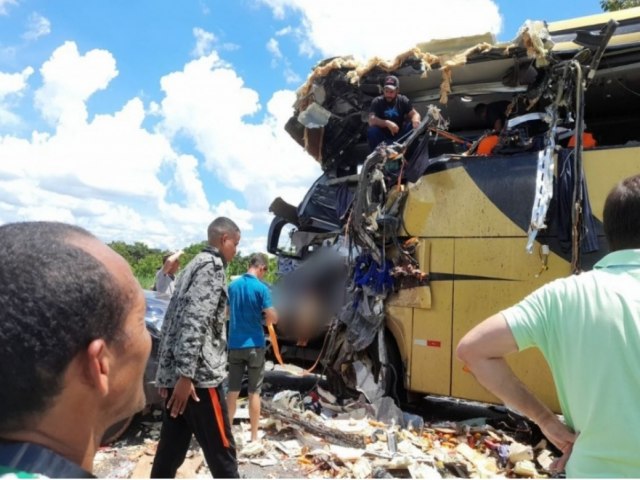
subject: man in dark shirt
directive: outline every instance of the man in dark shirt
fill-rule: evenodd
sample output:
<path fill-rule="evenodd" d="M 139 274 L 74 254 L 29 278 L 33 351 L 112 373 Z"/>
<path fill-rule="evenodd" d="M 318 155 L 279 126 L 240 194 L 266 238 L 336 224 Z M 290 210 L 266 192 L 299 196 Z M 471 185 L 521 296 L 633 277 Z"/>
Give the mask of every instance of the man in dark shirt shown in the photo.
<path fill-rule="evenodd" d="M 390 143 L 398 140 L 420 124 L 421 120 L 420 114 L 416 111 L 408 97 L 399 93 L 399 81 L 397 77 L 390 75 L 385 78 L 383 89 L 383 94 L 375 98 L 371 104 L 369 116 L 368 141 L 372 151 L 383 141 Z"/>

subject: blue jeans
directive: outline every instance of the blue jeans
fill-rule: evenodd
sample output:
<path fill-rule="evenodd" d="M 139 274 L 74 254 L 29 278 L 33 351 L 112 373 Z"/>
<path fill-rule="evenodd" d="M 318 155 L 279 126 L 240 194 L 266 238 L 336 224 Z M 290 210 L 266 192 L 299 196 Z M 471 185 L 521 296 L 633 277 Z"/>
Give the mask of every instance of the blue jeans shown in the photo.
<path fill-rule="evenodd" d="M 367 132 L 368 142 L 372 152 L 383 140 L 386 144 L 391 144 L 411 131 L 413 125 L 409 122 L 405 122 L 396 135 L 392 135 L 390 130 L 387 128 L 383 128 L 375 126 L 370 126 Z"/>

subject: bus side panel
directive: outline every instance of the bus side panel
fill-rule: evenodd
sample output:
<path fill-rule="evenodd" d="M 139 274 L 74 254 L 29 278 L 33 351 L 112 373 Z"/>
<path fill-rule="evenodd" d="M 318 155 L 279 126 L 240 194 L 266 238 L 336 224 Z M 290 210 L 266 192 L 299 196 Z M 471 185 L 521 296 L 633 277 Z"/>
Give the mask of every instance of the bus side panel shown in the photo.
<path fill-rule="evenodd" d="M 621 148 L 601 149 L 583 151 L 583 163 L 587 188 L 593 215 L 602 221 L 604 203 L 609 192 L 620 180 L 640 173 L 640 147 L 619 147 Z"/>
<path fill-rule="evenodd" d="M 511 238 L 473 239 L 455 239 L 455 271 L 453 322 L 452 396 L 482 401 L 499 403 L 498 399 L 480 386 L 472 375 L 463 371 L 463 366 L 455 356 L 455 347 L 465 333 L 482 320 L 516 303 L 534 290 L 553 279 L 570 274 L 568 262 L 551 252 L 548 261 L 548 270 L 542 272 L 542 261 L 539 254 L 540 245 L 536 244 L 533 255 L 525 252 L 526 237 Z M 507 359 L 518 377 L 545 403 L 556 411 L 560 411 L 551 374 L 544 359 L 537 349 L 527 351 L 510 355 Z"/>
<path fill-rule="evenodd" d="M 412 345 L 409 388 L 413 391 L 443 395 L 450 395 L 450 376 L 452 343 L 451 337 L 453 280 L 449 280 L 430 282 L 431 296 L 431 309 L 414 308 Z M 453 239 L 431 239 L 431 248 L 430 267 L 433 272 L 453 272 L 453 251 L 454 243 Z"/>

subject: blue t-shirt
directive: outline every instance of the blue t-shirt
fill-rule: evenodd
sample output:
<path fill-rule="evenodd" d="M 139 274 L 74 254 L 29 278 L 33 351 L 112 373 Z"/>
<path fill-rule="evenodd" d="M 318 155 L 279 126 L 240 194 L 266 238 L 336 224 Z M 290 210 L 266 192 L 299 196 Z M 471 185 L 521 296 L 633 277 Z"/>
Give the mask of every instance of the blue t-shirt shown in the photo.
<path fill-rule="evenodd" d="M 246 272 L 243 276 L 233 281 L 228 288 L 229 295 L 230 315 L 228 345 L 230 349 L 242 349 L 258 347 L 265 348 L 265 341 L 263 327 L 263 311 L 273 306 L 269 289 L 260 279 Z"/>

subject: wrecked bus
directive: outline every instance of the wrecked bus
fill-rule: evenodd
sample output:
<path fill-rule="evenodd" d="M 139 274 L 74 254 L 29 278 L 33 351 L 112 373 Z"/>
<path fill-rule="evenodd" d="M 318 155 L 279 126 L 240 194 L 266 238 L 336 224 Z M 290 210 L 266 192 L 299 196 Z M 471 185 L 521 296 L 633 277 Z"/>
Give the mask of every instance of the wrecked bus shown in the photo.
<path fill-rule="evenodd" d="M 526 21 L 514 41 L 498 45 L 490 35 L 423 43 L 391 60 L 360 63 L 349 57 L 330 58 L 318 64 L 300 90 L 286 130 L 322 167 L 323 173 L 297 207 L 276 198 L 269 209 L 275 214 L 269 233 L 268 252 L 277 255 L 281 277 L 274 287 L 274 298 L 281 317 L 278 330 L 283 356 L 294 355 L 312 360 L 318 357 L 331 386 L 340 393 L 361 391 L 371 402 L 386 394 L 433 394 L 489 402 L 499 402 L 476 382 L 455 357 L 455 345 L 472 326 L 551 280 L 590 269 L 608 250 L 601 225 L 604 197 L 617 181 L 640 171 L 640 7 L 553 23 Z M 400 92 L 410 98 L 423 122 L 402 141 L 368 150 L 367 120 L 370 102 L 382 92 L 382 80 L 391 73 L 400 79 Z M 551 374 L 538 350 L 530 350 L 510 356 L 509 361 L 516 374 L 545 402 L 559 411 Z M 498 104 L 505 104 L 505 126 L 494 136 L 475 112 L 477 104 Z"/>

